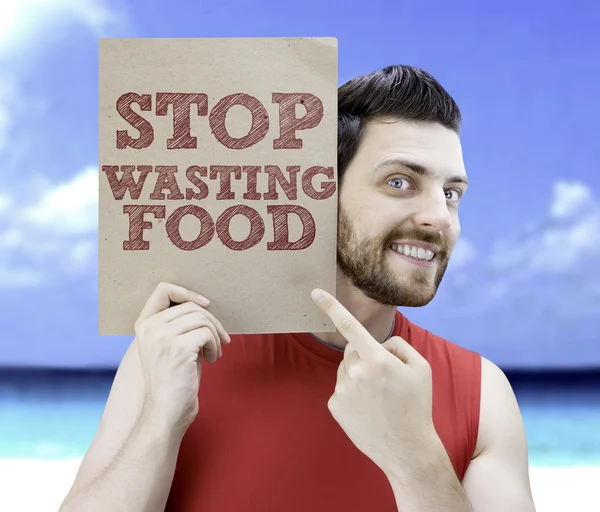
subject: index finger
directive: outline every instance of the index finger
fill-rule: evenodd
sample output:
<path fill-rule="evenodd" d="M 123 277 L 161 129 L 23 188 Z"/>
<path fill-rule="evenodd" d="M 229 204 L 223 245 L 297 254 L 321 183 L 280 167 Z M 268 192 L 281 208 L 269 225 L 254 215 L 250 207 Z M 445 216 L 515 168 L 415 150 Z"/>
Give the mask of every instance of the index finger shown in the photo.
<path fill-rule="evenodd" d="M 205 308 L 209 303 L 208 299 L 189 290 L 180 286 L 169 283 L 159 283 L 146 302 L 138 319 L 142 320 L 151 316 L 170 307 L 172 303 L 176 303 L 193 302 Z"/>
<path fill-rule="evenodd" d="M 330 294 L 320 289 L 316 289 L 310 294 L 315 302 L 328 316 L 331 319 L 338 330 L 351 345 L 355 347 L 359 357 L 364 358 L 372 357 L 382 349 L 381 345 L 375 340 L 364 326 L 335 298 Z"/>

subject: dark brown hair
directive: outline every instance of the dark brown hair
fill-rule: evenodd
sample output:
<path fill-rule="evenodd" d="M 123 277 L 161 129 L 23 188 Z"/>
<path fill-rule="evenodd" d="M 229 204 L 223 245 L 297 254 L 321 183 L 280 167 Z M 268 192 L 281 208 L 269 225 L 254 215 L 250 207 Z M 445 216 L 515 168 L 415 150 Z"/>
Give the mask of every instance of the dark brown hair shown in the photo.
<path fill-rule="evenodd" d="M 338 88 L 338 175 L 340 179 L 357 151 L 366 122 L 380 118 L 389 117 L 411 121 L 426 121 L 440 124 L 459 133 L 461 121 L 460 111 L 455 101 L 433 76 L 418 68 L 405 65 L 393 65 L 371 73 L 354 78 Z"/>

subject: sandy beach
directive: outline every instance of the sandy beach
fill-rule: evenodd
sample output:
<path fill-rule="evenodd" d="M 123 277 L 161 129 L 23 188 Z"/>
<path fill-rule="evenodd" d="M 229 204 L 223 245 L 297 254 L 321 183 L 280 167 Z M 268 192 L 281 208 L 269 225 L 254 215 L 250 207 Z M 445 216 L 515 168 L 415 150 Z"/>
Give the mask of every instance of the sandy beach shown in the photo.
<path fill-rule="evenodd" d="M 68 490 L 75 476 L 80 460 L 51 461 L 41 460 L 0 459 L 0 510 L 9 512 L 57 512 L 61 502 Z M 563 512 L 567 510 L 579 512 L 600 512 L 600 466 L 585 467 L 555 468 L 531 467 L 531 479 L 537 512 Z"/>

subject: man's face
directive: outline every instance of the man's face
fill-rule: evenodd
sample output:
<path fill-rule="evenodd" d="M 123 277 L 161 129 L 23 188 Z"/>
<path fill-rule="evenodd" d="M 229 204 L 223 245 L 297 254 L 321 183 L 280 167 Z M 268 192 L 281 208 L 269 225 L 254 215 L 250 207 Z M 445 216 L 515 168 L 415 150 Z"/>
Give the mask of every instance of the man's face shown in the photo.
<path fill-rule="evenodd" d="M 351 282 L 367 296 L 382 304 L 398 306 L 424 306 L 433 299 L 447 267 L 449 258 L 460 232 L 458 204 L 467 187 L 460 140 L 456 133 L 438 124 L 392 120 L 368 122 L 359 149 L 343 176 L 339 196 L 338 246 L 338 266 Z"/>

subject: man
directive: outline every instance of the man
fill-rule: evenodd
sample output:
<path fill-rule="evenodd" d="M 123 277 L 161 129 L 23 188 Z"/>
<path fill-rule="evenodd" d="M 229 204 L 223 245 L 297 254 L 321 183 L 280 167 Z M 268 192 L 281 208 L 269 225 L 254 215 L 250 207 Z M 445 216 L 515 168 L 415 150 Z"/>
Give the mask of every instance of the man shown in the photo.
<path fill-rule="evenodd" d="M 338 132 L 339 216 L 337 300 L 322 290 L 313 291 L 314 306 L 322 308 L 337 325 L 337 333 L 236 336 L 232 339 L 210 311 L 209 300 L 178 286 L 162 283 L 150 297 L 136 324 L 136 336 L 117 372 L 99 429 L 61 511 L 193 512 L 279 511 L 534 512 L 528 474 L 527 445 L 518 406 L 507 379 L 494 364 L 410 323 L 397 310 L 397 306 L 424 306 L 435 296 L 460 231 L 458 207 L 468 185 L 459 137 L 460 112 L 452 98 L 429 74 L 409 66 L 394 66 L 354 79 L 340 88 Z"/>

